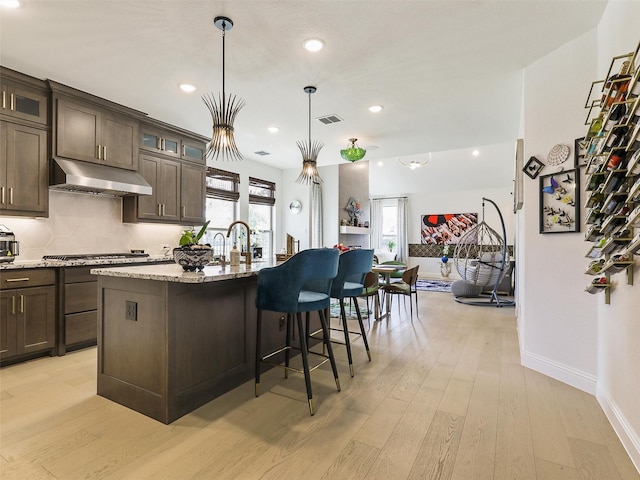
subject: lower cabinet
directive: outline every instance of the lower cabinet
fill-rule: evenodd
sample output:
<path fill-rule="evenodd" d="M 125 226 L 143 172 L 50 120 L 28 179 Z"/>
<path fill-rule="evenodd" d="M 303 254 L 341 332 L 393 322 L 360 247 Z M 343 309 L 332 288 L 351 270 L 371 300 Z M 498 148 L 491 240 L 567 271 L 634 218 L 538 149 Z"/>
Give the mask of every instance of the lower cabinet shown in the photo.
<path fill-rule="evenodd" d="M 56 303 L 55 270 L 51 269 L 34 269 L 32 270 L 17 270 L 9 272 L 2 272 L 0 283 L 0 359 L 3 363 L 33 354 L 46 353 L 53 354 L 55 349 L 55 325 Z"/>
<path fill-rule="evenodd" d="M 97 332 L 97 277 L 90 274 L 91 267 L 69 267 L 62 269 L 60 285 L 60 304 L 61 308 L 57 351 L 59 355 L 64 355 L 67 351 L 96 344 Z"/>

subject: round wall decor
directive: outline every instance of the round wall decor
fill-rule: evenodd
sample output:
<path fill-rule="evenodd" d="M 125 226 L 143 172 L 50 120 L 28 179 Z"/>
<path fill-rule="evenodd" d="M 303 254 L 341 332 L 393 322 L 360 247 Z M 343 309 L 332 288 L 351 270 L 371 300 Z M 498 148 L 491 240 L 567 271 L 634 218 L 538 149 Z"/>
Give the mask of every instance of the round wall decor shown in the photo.
<path fill-rule="evenodd" d="M 566 161 L 569 157 L 570 149 L 568 145 L 558 144 L 551 149 L 548 155 L 547 160 L 548 165 L 558 165 Z"/>
<path fill-rule="evenodd" d="M 289 204 L 289 209 L 292 214 L 296 214 L 300 213 L 302 206 L 300 201 L 298 200 L 294 200 Z"/>

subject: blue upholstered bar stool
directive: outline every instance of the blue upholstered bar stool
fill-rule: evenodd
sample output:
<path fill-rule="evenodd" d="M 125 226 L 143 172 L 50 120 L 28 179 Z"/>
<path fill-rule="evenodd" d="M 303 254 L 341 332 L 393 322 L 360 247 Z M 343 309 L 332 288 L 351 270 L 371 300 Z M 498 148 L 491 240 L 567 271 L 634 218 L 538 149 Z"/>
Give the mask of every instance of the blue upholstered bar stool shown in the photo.
<path fill-rule="evenodd" d="M 297 371 L 304 374 L 310 413 L 314 415 L 314 409 L 310 376 L 310 371 L 330 360 L 338 392 L 340 387 L 336 364 L 331 346 L 329 330 L 325 312 L 329 307 L 332 282 L 338 271 L 338 250 L 323 248 L 301 251 L 280 265 L 259 270 L 256 299 L 257 315 L 257 326 L 255 372 L 255 396 L 259 396 L 259 389 L 261 369 L 261 362 L 284 368 L 286 377 L 288 370 Z M 285 346 L 265 355 L 261 354 L 262 313 L 266 310 L 287 314 L 286 341 Z M 324 344 L 327 354 L 308 351 L 308 330 L 303 329 L 302 312 L 307 314 L 307 329 L 309 321 L 309 313 L 317 310 L 319 314 Z M 289 367 L 290 353 L 291 349 L 300 350 L 303 366 L 302 370 Z M 299 347 L 291 345 L 291 322 L 296 315 L 299 334 Z M 322 361 L 310 369 L 309 364 L 308 353 L 323 357 Z M 273 362 L 269 359 L 283 351 L 285 355 L 284 364 Z"/>
<path fill-rule="evenodd" d="M 341 254 L 339 259 L 338 272 L 333 282 L 331 289 L 331 297 L 339 300 L 340 306 L 340 311 L 349 365 L 350 373 L 353 378 L 354 374 L 353 364 L 349 334 L 352 333 L 358 334 L 358 332 L 349 332 L 347 322 L 344 301 L 345 298 L 351 298 L 356 306 L 356 313 L 360 329 L 359 333 L 362 337 L 369 360 L 371 362 L 371 356 L 360 310 L 358 306 L 357 299 L 363 292 L 365 275 L 372 270 L 374 250 L 360 249 L 356 249 L 347 251 Z"/>

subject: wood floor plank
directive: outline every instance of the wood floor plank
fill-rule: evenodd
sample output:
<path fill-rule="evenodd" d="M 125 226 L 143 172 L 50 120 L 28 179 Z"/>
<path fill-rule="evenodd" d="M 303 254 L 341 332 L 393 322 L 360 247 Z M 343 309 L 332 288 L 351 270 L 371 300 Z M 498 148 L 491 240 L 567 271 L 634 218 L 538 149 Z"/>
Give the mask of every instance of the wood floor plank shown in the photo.
<path fill-rule="evenodd" d="M 316 414 L 309 416 L 303 377 L 292 374 L 286 381 L 278 368 L 262 374 L 263 394 L 256 399 L 251 380 L 167 426 L 96 395 L 96 348 L 83 349 L 60 357 L 38 359 L 0 369 L 0 479 L 5 480 L 123 480 L 160 479 L 173 480 L 330 479 L 405 480 L 411 478 L 471 480 L 588 480 L 640 480 L 638 474 L 595 398 L 521 366 L 514 309 L 467 306 L 454 302 L 449 294 L 419 293 L 420 312 L 411 318 L 405 309 L 380 322 L 366 322 L 373 360 L 369 362 L 360 339 L 354 339 L 355 377 L 349 377 L 344 345 L 335 347 L 342 389 L 338 393 L 328 364 L 311 373 Z"/>
<path fill-rule="evenodd" d="M 499 383 L 499 375 L 478 371 L 464 424 L 458 452 L 451 478 L 455 480 L 466 480 L 472 478 L 476 480 L 492 480 L 494 475 Z"/>
<path fill-rule="evenodd" d="M 534 453 L 535 457 L 555 463 L 568 466 L 575 467 L 574 461 L 565 430 L 563 426 L 561 414 L 548 377 L 525 368 L 525 380 L 527 392 L 527 398 L 531 420 L 531 427 Z"/>
<path fill-rule="evenodd" d="M 525 480 L 536 480 L 535 459 L 533 453 L 533 449 L 525 382 L 523 368 L 512 363 L 503 363 L 499 389 L 495 468 L 494 480 L 508 480 L 512 479 Z"/>
<path fill-rule="evenodd" d="M 450 480 L 458 451 L 458 449 L 464 423 L 464 418 L 446 412 L 438 411 L 430 425 L 408 477 L 409 480 Z"/>

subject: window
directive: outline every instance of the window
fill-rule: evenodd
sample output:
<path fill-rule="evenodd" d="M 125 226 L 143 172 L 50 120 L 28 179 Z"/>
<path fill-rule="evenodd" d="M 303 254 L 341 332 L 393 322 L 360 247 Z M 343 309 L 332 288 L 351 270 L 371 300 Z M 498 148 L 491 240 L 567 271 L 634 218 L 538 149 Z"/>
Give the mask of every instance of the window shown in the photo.
<path fill-rule="evenodd" d="M 226 233 L 229 225 L 236 219 L 237 205 L 239 197 L 238 185 L 239 185 L 239 175 L 235 173 L 213 168 L 208 166 L 206 180 L 206 217 L 210 222 L 208 229 L 203 241 L 213 246 L 215 254 L 223 253 L 228 257 L 231 247 L 226 240 Z M 225 242 L 221 239 L 218 233 L 221 233 L 225 239 Z M 221 252 L 223 243 L 225 244 L 225 252 Z"/>
<path fill-rule="evenodd" d="M 396 251 L 396 248 L 398 240 L 397 230 L 398 224 L 398 207 L 396 201 L 391 204 L 383 204 L 382 209 L 382 247 L 389 247 L 389 251 Z M 390 249 L 390 242 L 393 242 L 394 247 Z"/>
<path fill-rule="evenodd" d="M 252 230 L 252 245 L 254 258 L 270 258 L 274 255 L 273 242 L 273 207 L 275 204 L 275 183 L 262 180 L 251 177 L 249 179 L 249 224 Z"/>

